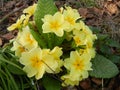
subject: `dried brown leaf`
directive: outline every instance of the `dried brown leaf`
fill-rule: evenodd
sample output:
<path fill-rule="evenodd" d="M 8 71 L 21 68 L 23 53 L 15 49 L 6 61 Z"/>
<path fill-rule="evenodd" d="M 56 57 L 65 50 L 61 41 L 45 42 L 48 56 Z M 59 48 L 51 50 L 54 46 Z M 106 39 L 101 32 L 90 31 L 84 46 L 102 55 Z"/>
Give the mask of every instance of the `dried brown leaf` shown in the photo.
<path fill-rule="evenodd" d="M 0 46 L 2 46 L 2 39 L 0 37 Z"/>
<path fill-rule="evenodd" d="M 116 4 L 112 2 L 106 2 L 104 6 L 105 8 L 105 9 L 109 15 L 116 15 L 114 14 L 118 13 L 118 8 Z"/>
<path fill-rule="evenodd" d="M 89 79 L 87 79 L 85 80 L 80 82 L 80 86 L 85 90 L 89 90 L 91 87 L 91 83 Z"/>
<path fill-rule="evenodd" d="M 100 85 L 102 84 L 102 79 L 94 78 L 91 79 L 95 84 Z"/>

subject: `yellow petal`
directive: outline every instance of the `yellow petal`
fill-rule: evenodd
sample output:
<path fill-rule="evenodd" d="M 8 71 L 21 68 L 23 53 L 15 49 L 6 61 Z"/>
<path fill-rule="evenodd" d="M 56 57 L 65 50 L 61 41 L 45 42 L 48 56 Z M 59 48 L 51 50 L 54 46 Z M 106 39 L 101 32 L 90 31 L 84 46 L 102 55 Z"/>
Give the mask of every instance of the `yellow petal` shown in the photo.
<path fill-rule="evenodd" d="M 45 72 L 45 66 L 43 64 L 38 70 L 37 75 L 36 73 L 35 77 L 37 80 L 42 78 Z"/>
<path fill-rule="evenodd" d="M 23 69 L 27 74 L 28 77 L 33 77 L 37 72 L 38 71 L 34 68 L 30 66 L 32 65 L 28 65 L 23 68 Z"/>

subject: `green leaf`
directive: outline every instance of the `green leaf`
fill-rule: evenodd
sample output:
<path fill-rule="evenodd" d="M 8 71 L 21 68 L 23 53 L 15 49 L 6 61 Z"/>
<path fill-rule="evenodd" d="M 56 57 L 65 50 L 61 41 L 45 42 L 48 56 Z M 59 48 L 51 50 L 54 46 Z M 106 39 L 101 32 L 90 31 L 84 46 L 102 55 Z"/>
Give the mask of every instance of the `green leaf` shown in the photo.
<path fill-rule="evenodd" d="M 100 33 L 100 29 L 97 27 L 89 26 L 90 30 L 92 30 L 92 32 L 96 33 Z"/>
<path fill-rule="evenodd" d="M 120 56 L 116 55 L 109 55 L 108 58 L 109 59 L 114 63 L 116 63 L 120 64 Z"/>
<path fill-rule="evenodd" d="M 113 54 L 112 50 L 110 49 L 112 48 L 106 45 L 101 45 L 100 47 L 100 51 L 104 54 L 109 54 L 107 55 Z"/>
<path fill-rule="evenodd" d="M 93 76 L 97 78 L 111 78 L 115 76 L 119 73 L 119 71 L 116 65 L 113 63 L 108 59 L 101 55 L 96 55 L 96 56 L 92 61 L 93 67 L 92 65 L 93 71 L 90 71 L 90 76 Z"/>
<path fill-rule="evenodd" d="M 60 90 L 61 89 L 61 85 L 60 81 L 56 80 L 58 79 L 53 79 L 53 78 L 47 75 L 45 75 L 42 80 L 43 82 L 43 86 L 44 86 L 46 90 Z"/>
<path fill-rule="evenodd" d="M 108 39 L 106 43 L 108 45 L 112 47 L 120 48 L 120 43 L 112 39 Z"/>
<path fill-rule="evenodd" d="M 34 38 L 38 43 L 38 45 L 42 48 L 46 48 L 47 47 L 44 39 L 42 36 L 42 35 L 39 34 L 39 32 L 35 31 L 32 26 L 33 25 L 29 24 L 30 30 L 31 33 Z"/>
<path fill-rule="evenodd" d="M 104 40 L 108 38 L 109 36 L 106 34 L 96 34 L 99 41 L 100 40 Z"/>
<path fill-rule="evenodd" d="M 55 5 L 53 0 L 38 0 L 38 2 L 36 10 L 34 16 L 35 22 L 40 33 L 42 33 L 42 27 L 43 21 L 40 19 L 45 18 L 43 17 L 47 14 L 51 14 L 52 15 L 57 11 L 57 7 Z"/>
<path fill-rule="evenodd" d="M 66 34 L 64 31 L 64 35 L 61 37 L 55 36 L 54 39 L 55 37 L 55 41 L 54 45 L 58 46 L 61 45 L 61 44 L 65 38 Z"/>

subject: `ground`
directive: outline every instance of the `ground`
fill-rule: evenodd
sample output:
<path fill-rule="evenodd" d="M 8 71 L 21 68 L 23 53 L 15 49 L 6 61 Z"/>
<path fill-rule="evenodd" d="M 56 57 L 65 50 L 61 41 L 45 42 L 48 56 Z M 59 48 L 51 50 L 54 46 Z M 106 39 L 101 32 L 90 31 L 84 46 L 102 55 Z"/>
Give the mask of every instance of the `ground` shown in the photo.
<path fill-rule="evenodd" d="M 96 27 L 102 30 L 101 34 L 102 33 L 109 34 L 112 38 L 120 42 L 120 5 L 120 1 L 118 0 L 97 0 L 94 2 L 91 0 L 55 0 L 55 3 L 58 8 L 59 8 L 65 4 L 68 5 L 72 6 L 74 8 L 78 9 L 78 10 L 80 14 L 84 19 L 87 25 Z M 17 31 L 9 32 L 7 31 L 7 27 L 16 21 L 17 18 L 22 14 L 22 10 L 28 6 L 33 4 L 37 2 L 37 0 L 1 0 L 0 3 L 0 46 L 3 47 L 10 39 L 14 38 L 17 33 Z M 77 87 L 70 87 L 62 89 L 64 90 L 102 90 L 120 90 L 120 82 L 119 84 L 120 79 L 120 75 L 117 75 L 116 77 L 109 79 L 101 79 L 89 77 L 89 78 L 79 83 L 81 84 Z M 93 2 L 88 2 L 88 1 L 92 1 Z M 118 67 L 120 66 L 119 64 Z"/>

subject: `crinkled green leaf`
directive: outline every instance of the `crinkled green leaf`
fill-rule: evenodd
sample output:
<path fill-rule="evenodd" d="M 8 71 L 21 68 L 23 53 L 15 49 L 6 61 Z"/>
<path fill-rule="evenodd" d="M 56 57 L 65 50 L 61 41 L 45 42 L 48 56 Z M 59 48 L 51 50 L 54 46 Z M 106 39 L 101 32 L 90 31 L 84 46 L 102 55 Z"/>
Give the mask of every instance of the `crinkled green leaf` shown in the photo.
<path fill-rule="evenodd" d="M 111 39 L 108 39 L 106 44 L 112 47 L 120 48 L 120 43 L 115 40 Z"/>
<path fill-rule="evenodd" d="M 96 27 L 90 26 L 89 27 L 91 31 L 92 29 L 92 32 L 96 33 L 100 33 L 100 29 Z"/>
<path fill-rule="evenodd" d="M 117 63 L 120 64 L 120 56 L 116 55 L 109 55 L 108 57 L 113 63 Z"/>
<path fill-rule="evenodd" d="M 100 40 L 104 40 L 109 37 L 107 34 L 96 34 L 99 41 Z"/>
<path fill-rule="evenodd" d="M 109 54 L 107 55 L 113 54 L 112 50 L 110 49 L 112 48 L 106 45 L 101 45 L 100 47 L 100 51 L 104 54 Z"/>
<path fill-rule="evenodd" d="M 93 76 L 97 78 L 111 78 L 115 76 L 119 73 L 119 71 L 116 65 L 113 63 L 108 59 L 101 55 L 96 55 L 96 56 L 92 61 L 92 65 L 93 71 L 90 71 L 90 76 Z"/>
<path fill-rule="evenodd" d="M 46 90 L 61 90 L 61 84 L 59 80 L 58 82 L 58 80 L 51 77 L 47 75 L 45 75 L 42 80 L 43 82 L 43 86 L 44 86 Z"/>

